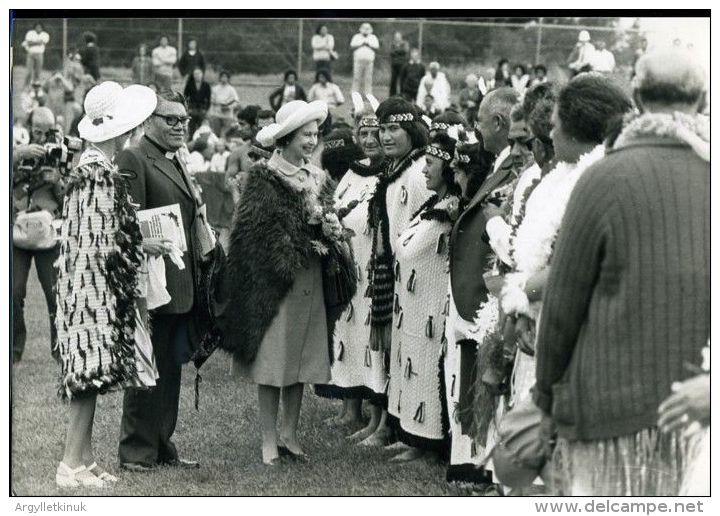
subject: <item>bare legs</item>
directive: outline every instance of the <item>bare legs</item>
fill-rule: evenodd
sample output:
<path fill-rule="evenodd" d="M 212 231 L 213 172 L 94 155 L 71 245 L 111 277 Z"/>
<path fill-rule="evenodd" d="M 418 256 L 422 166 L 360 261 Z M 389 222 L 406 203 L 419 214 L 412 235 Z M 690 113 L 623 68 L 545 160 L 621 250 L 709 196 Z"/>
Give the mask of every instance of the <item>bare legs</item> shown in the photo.
<path fill-rule="evenodd" d="M 362 400 L 358 398 L 344 398 L 341 408 L 338 414 L 329 418 L 324 421 L 328 426 L 340 426 L 356 424 L 362 422 Z"/>
<path fill-rule="evenodd" d="M 304 387 L 303 383 L 281 388 L 264 385 L 258 385 L 259 410 L 262 440 L 262 455 L 264 463 L 269 464 L 278 457 L 278 443 L 277 420 L 280 399 L 282 396 L 283 408 L 283 419 L 280 431 L 280 436 L 285 446 L 293 453 L 302 454 L 302 449 L 297 438 L 297 431 Z"/>
<path fill-rule="evenodd" d="M 382 410 L 379 422 L 376 428 L 369 436 L 359 443 L 359 445 L 366 446 L 384 446 L 387 442 L 390 436 L 391 431 L 387 423 L 387 411 Z"/>
<path fill-rule="evenodd" d="M 64 453 L 62 461 L 68 466 L 73 469 L 83 465 L 88 466 L 94 462 L 91 443 L 91 437 L 97 396 L 93 395 L 79 399 L 72 399 L 70 402 L 70 419 L 67 431 L 65 447 Z"/>
<path fill-rule="evenodd" d="M 361 429 L 347 437 L 347 439 L 356 440 L 354 439 L 363 440 L 370 436 L 377 428 L 382 418 L 382 408 L 376 405 L 370 404 L 370 419 L 367 425 Z"/>

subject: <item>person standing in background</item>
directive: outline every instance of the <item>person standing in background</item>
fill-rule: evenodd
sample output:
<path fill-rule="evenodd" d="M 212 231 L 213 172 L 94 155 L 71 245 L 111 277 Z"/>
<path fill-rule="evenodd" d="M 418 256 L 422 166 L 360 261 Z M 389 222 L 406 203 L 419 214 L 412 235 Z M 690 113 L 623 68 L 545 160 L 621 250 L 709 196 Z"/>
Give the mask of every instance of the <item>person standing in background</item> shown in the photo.
<path fill-rule="evenodd" d="M 85 47 L 80 52 L 81 58 L 81 62 L 84 68 L 86 74 L 91 75 L 93 79 L 97 82 L 100 76 L 99 67 L 99 50 L 97 46 L 97 36 L 92 32 L 88 31 L 83 34 L 83 39 L 85 43 Z"/>
<path fill-rule="evenodd" d="M 403 68 L 400 73 L 400 92 L 404 99 L 411 103 L 415 101 L 420 83 L 425 74 L 425 67 L 421 61 L 419 49 L 413 48 L 410 52 L 410 59 Z"/>
<path fill-rule="evenodd" d="M 509 62 L 507 59 L 503 58 L 499 60 L 495 73 L 495 77 L 494 86 L 490 89 L 499 88 L 506 86 L 513 87 L 511 76 Z"/>
<path fill-rule="evenodd" d="M 173 69 L 177 61 L 177 50 L 173 47 L 169 45 L 168 37 L 164 35 L 160 37 L 159 46 L 154 48 L 152 52 L 152 59 L 155 75 L 155 81 L 159 92 L 166 90 L 171 90 L 172 82 Z"/>
<path fill-rule="evenodd" d="M 334 49 L 335 42 L 333 36 L 329 34 L 327 26 L 322 23 L 317 29 L 311 40 L 311 46 L 313 50 L 313 60 L 315 63 L 316 71 L 326 70 L 330 72 L 332 68 L 331 64 L 338 56 Z"/>
<path fill-rule="evenodd" d="M 133 58 L 132 67 L 132 75 L 134 83 L 142 85 L 149 85 L 153 79 L 153 66 L 152 59 L 147 54 L 147 46 L 145 43 L 141 43 L 138 48 L 138 55 Z"/>
<path fill-rule="evenodd" d="M 38 22 L 34 25 L 34 28 L 26 33 L 22 46 L 26 51 L 27 55 L 26 62 L 26 76 L 25 85 L 27 86 L 33 81 L 39 80 L 43 68 L 45 47 L 49 42 L 49 34 L 45 32 L 42 23 Z"/>
<path fill-rule="evenodd" d="M 210 117 L 211 125 L 215 134 L 222 138 L 235 121 L 235 109 L 239 104 L 239 99 L 236 90 L 229 82 L 230 76 L 227 71 L 221 71 L 219 75 L 219 83 L 214 85 L 211 90 L 211 113 Z"/>
<path fill-rule="evenodd" d="M 353 76 L 352 91 L 356 91 L 365 95 L 372 94 L 372 79 L 375 54 L 379 47 L 379 40 L 373 33 L 373 29 L 370 23 L 365 22 L 361 25 L 358 33 L 353 36 L 350 45 L 353 52 Z"/>
<path fill-rule="evenodd" d="M 606 42 L 601 40 L 596 42 L 597 47 L 593 59 L 593 70 L 599 72 L 608 74 L 613 72 L 616 64 L 614 56 L 612 52 L 606 48 Z"/>
<path fill-rule="evenodd" d="M 408 62 L 409 46 L 408 42 L 403 39 L 402 33 L 398 32 L 395 32 L 390 52 L 391 62 L 391 74 L 389 96 L 393 96 L 401 93 L 401 72 Z"/>
<path fill-rule="evenodd" d="M 204 79 L 204 71 L 198 66 L 192 71 L 192 75 L 188 80 L 184 92 L 188 105 L 188 114 L 192 117 L 188 129 L 188 134 L 193 135 L 205 118 L 210 107 L 211 99 L 211 87 Z"/>
<path fill-rule="evenodd" d="M 204 73 L 206 68 L 204 56 L 198 48 L 198 44 L 196 38 L 190 38 L 187 42 L 186 50 L 181 57 L 178 63 L 178 68 L 180 73 L 183 78 L 187 78 L 188 82 L 190 79 L 190 74 L 192 74 L 196 68 L 200 68 Z"/>

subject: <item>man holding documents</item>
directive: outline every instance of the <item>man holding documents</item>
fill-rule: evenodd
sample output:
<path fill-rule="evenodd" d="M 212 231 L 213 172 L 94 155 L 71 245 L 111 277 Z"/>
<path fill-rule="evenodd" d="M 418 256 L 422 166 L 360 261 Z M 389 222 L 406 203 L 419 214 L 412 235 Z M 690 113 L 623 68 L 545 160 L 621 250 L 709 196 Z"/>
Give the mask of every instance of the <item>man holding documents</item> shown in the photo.
<path fill-rule="evenodd" d="M 171 233 L 168 238 L 150 239 L 146 232 L 143 236 L 146 244 L 152 241 L 155 245 L 145 245 L 149 264 L 153 264 L 153 257 L 162 256 L 164 260 L 155 260 L 156 270 L 164 268 L 166 289 L 170 300 L 152 311 L 151 320 L 153 348 L 160 377 L 155 388 L 145 391 L 130 389 L 125 392 L 119 450 L 120 467 L 133 471 L 147 471 L 159 465 L 170 465 L 184 467 L 199 467 L 198 463 L 179 459 L 172 437 L 177 421 L 182 364 L 188 362 L 195 346 L 192 337 L 192 320 L 195 298 L 198 257 L 202 255 L 202 247 L 196 227 L 200 203 L 191 183 L 185 166 L 174 153 L 183 145 L 189 119 L 184 98 L 180 93 L 168 91 L 158 95 L 157 108 L 144 124 L 145 135 L 137 145 L 128 148 L 119 154 L 116 160 L 120 173 L 126 177 L 132 202 L 139 205 L 139 218 L 145 209 L 163 212 L 162 208 L 176 216 L 178 206 L 180 217 L 176 222 L 184 234 L 184 240 Z"/>

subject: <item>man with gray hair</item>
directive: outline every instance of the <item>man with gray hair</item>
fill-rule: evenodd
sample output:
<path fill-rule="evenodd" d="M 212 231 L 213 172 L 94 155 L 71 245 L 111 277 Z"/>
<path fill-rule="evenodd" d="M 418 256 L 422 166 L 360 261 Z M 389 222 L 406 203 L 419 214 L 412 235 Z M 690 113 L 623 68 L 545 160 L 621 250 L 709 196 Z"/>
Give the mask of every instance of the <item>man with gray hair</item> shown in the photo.
<path fill-rule="evenodd" d="M 483 210 L 491 203 L 497 206 L 506 206 L 506 201 L 513 191 L 518 173 L 516 162 L 510 154 L 508 142 L 511 109 L 519 102 L 518 94 L 513 88 L 503 87 L 488 93 L 480 104 L 476 132 L 485 149 L 496 156 L 495 162 L 487 177 L 455 224 L 451 232 L 450 255 L 450 294 L 449 313 L 446 323 L 446 337 L 449 345 L 460 345 L 459 407 L 457 413 L 471 415 L 479 411 L 491 410 L 489 407 L 477 407 L 473 405 L 472 387 L 475 381 L 477 347 L 479 343 L 474 341 L 474 321 L 477 312 L 493 295 L 483 276 L 487 264 L 494 261 L 495 255 L 486 232 L 487 218 Z M 474 453 L 470 459 L 475 465 L 480 464 L 484 456 L 482 439 L 476 439 Z M 471 425 L 461 421 L 464 434 Z"/>
<path fill-rule="evenodd" d="M 533 400 L 558 429 L 558 448 L 563 448 L 563 467 L 559 467 L 565 495 L 677 496 L 688 458 L 682 427 L 658 428 L 658 407 L 671 392 L 671 385 L 688 377 L 687 364 L 700 364 L 702 351 L 710 336 L 710 201 L 709 122 L 698 112 L 702 106 L 705 83 L 703 69 L 686 53 L 676 50 L 645 54 L 637 63 L 633 89 L 640 114 L 625 124 L 605 158 L 588 169 L 573 190 L 555 246 L 553 262 L 546 286 L 536 345 L 537 379 Z M 614 449 L 619 454 L 605 461 L 597 455 Z M 678 414 L 683 425 L 691 422 L 687 412 Z M 627 463 L 635 466 L 623 476 L 618 474 Z M 581 467 L 590 460 L 594 468 Z"/>

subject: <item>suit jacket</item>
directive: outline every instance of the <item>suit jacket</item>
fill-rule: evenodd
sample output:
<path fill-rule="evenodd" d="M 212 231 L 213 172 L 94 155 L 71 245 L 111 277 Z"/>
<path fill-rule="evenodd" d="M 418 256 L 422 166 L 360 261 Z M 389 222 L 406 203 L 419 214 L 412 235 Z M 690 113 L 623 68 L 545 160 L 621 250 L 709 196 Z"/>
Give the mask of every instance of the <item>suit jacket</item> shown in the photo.
<path fill-rule="evenodd" d="M 185 180 L 172 162 L 152 143 L 145 137 L 136 145 L 124 150 L 118 154 L 116 160 L 120 173 L 127 177 L 130 195 L 134 203 L 139 205 L 139 209 L 149 209 L 179 203 L 188 249 L 182 257 L 186 268 L 181 271 L 169 258 L 165 258 L 167 288 L 172 300 L 155 311 L 160 314 L 183 314 L 191 311 L 194 303 L 196 265 L 195 250 L 199 248 L 195 240 L 195 233 L 192 229 L 196 213 L 196 201 L 194 191 L 189 189 L 190 179 L 184 164 L 179 159 Z"/>
<path fill-rule="evenodd" d="M 496 171 L 487 178 L 456 222 L 451 233 L 450 248 L 450 274 L 452 295 L 459 315 L 468 322 L 473 320 L 481 303 L 487 300 L 487 289 L 482 275 L 492 249 L 485 234 L 486 220 L 482 210 L 484 202 L 491 193 L 516 179 L 517 170 L 514 170 L 512 157 L 508 156 Z"/>

